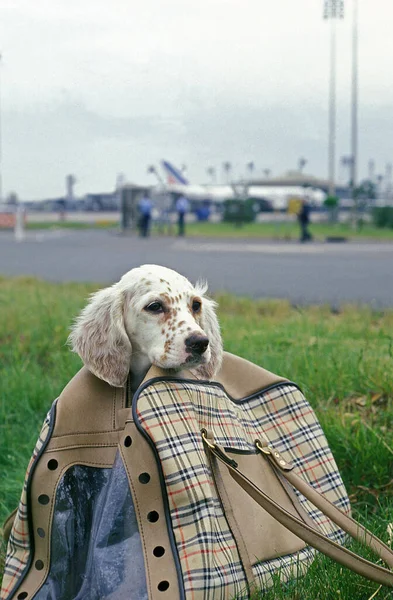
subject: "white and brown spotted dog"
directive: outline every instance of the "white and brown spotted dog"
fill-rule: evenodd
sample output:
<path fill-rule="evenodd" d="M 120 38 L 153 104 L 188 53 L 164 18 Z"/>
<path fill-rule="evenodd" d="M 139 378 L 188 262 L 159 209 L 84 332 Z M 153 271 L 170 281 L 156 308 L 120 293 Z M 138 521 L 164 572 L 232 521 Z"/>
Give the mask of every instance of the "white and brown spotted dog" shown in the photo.
<path fill-rule="evenodd" d="M 137 388 L 152 364 L 170 370 L 191 369 L 199 378 L 212 379 L 219 369 L 222 361 L 222 343 L 219 326 L 215 312 L 216 303 L 205 297 L 207 285 L 198 283 L 194 287 L 185 277 L 170 269 L 156 265 L 144 265 L 127 272 L 119 282 L 92 295 L 90 302 L 77 318 L 69 339 L 72 348 L 82 359 L 87 368 L 94 374 L 114 387 L 124 386 L 130 372 L 133 391 Z"/>

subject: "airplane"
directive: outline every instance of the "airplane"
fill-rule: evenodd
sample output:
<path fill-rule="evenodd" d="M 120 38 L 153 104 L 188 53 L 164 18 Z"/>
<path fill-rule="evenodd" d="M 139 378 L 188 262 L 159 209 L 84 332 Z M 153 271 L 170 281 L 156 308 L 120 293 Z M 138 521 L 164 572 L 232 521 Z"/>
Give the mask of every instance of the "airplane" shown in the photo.
<path fill-rule="evenodd" d="M 166 184 L 161 180 L 161 185 L 165 187 L 165 191 L 176 194 L 183 194 L 190 200 L 213 201 L 222 203 L 225 200 L 234 197 L 234 192 L 231 186 L 219 186 L 196 184 L 191 184 L 182 171 L 166 160 L 162 160 L 161 165 L 166 175 Z"/>
<path fill-rule="evenodd" d="M 166 160 L 162 160 L 161 165 L 166 177 L 166 183 L 153 166 L 149 172 L 154 172 L 158 178 L 160 183 L 158 191 L 184 195 L 191 201 L 202 201 L 211 203 L 215 205 L 222 205 L 224 201 L 238 197 L 238 190 L 242 188 L 242 184 L 191 184 L 182 171 Z M 252 198 L 264 205 L 265 210 L 271 210 L 286 211 L 291 201 L 307 198 L 311 206 L 318 208 L 322 206 L 327 194 L 318 189 L 310 188 L 306 189 L 302 186 L 298 185 L 287 186 L 251 185 L 246 188 L 248 198 Z"/>

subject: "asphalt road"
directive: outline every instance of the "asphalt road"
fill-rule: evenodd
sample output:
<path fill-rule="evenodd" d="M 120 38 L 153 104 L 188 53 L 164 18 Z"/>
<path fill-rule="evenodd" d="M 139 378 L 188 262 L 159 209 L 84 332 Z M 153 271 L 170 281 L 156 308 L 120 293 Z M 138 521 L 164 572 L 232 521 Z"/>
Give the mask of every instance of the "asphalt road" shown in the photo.
<path fill-rule="evenodd" d="M 296 304 L 327 303 L 335 307 L 343 303 L 366 303 L 376 308 L 393 307 L 393 243 L 312 243 L 304 245 L 294 242 L 283 243 L 249 240 L 187 239 L 160 237 L 143 239 L 133 236 L 122 236 L 114 231 L 76 231 L 56 230 L 44 232 L 29 231 L 23 241 L 16 242 L 11 232 L 0 232 L 0 275 L 32 275 L 51 281 L 88 281 L 100 284 L 114 282 L 130 269 L 143 263 L 157 263 L 176 269 L 193 281 L 200 277 L 207 279 L 211 291 L 227 291 L 256 298 L 286 298 Z"/>

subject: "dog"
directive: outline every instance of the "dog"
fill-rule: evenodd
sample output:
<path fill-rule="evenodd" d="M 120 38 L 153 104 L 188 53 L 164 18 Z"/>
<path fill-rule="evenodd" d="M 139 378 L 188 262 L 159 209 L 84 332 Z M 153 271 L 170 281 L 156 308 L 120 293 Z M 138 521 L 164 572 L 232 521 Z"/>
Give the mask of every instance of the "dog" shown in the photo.
<path fill-rule="evenodd" d="M 221 366 L 223 351 L 219 323 L 215 312 L 216 302 L 206 297 L 207 284 L 199 282 L 194 286 L 184 276 L 166 267 L 147 264 L 130 270 L 117 283 L 92 295 L 89 304 L 84 308 L 72 327 L 69 342 L 71 349 L 80 356 L 85 365 L 94 375 L 115 387 L 123 387 L 129 377 L 133 393 L 139 387 L 151 365 L 155 365 L 173 373 L 187 368 L 198 378 L 212 380 Z"/>

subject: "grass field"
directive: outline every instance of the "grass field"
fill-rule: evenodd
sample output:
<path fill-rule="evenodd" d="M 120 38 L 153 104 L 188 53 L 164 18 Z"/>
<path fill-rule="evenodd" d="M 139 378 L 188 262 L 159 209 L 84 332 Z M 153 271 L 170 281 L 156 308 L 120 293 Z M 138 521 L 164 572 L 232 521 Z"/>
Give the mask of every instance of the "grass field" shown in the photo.
<path fill-rule="evenodd" d="M 294 221 L 274 223 L 270 222 L 245 224 L 239 227 L 229 223 L 223 223 L 197 222 L 188 224 L 186 229 L 187 237 L 242 238 L 288 240 L 299 240 L 299 225 Z M 350 225 L 343 223 L 334 224 L 324 223 L 312 223 L 310 229 L 315 240 L 322 241 L 329 237 L 344 237 L 350 240 L 370 240 L 393 241 L 393 229 L 383 229 L 377 228 L 370 224 L 366 224 L 359 230 L 353 229 Z M 47 222 L 29 222 L 26 228 L 35 230 L 39 229 L 70 228 L 74 229 L 111 228 L 119 227 L 118 222 L 101 221 L 94 215 L 98 222 L 78 222 L 72 221 L 72 217 L 65 221 Z M 162 234 L 157 226 L 153 224 L 152 235 Z M 176 234 L 177 228 L 173 225 L 171 234 Z"/>
<path fill-rule="evenodd" d="M 78 229 L 82 230 L 87 229 L 110 229 L 119 227 L 118 222 L 105 220 L 93 219 L 90 221 L 84 221 L 86 222 L 67 220 L 62 221 L 58 220 L 54 221 L 28 222 L 25 229 L 32 230 L 64 229 Z"/>
<path fill-rule="evenodd" d="M 284 301 L 254 301 L 221 295 L 219 314 L 226 349 L 251 360 L 298 383 L 315 409 L 325 431 L 348 490 L 355 515 L 387 541 L 387 524 L 393 521 L 393 311 L 376 313 L 365 307 L 346 306 L 333 314 L 328 307 L 293 308 Z M 0 521 L 17 505 L 26 467 L 43 419 L 53 400 L 80 367 L 79 357 L 71 354 L 65 344 L 70 323 L 96 286 L 75 284 L 57 285 L 22 277 L 22 279 L 0 279 L 0 377 L 1 383 L 0 406 Z M 350 573 L 323 557 L 317 560 L 306 577 L 288 586 L 278 586 L 265 599 L 313 600 L 388 598 L 389 591 Z"/>
<path fill-rule="evenodd" d="M 286 221 L 288 222 L 253 223 L 245 224 L 239 227 L 229 223 L 212 223 L 198 222 L 187 225 L 187 236 L 193 236 L 216 237 L 229 237 L 233 238 L 240 237 L 285 240 L 299 240 L 299 227 L 296 221 Z M 310 230 L 315 240 L 323 241 L 328 237 L 344 237 L 350 240 L 370 240 L 393 241 L 393 229 L 380 229 L 370 224 L 366 224 L 359 230 L 353 229 L 349 224 L 343 223 L 332 224 L 328 223 L 311 223 Z"/>

